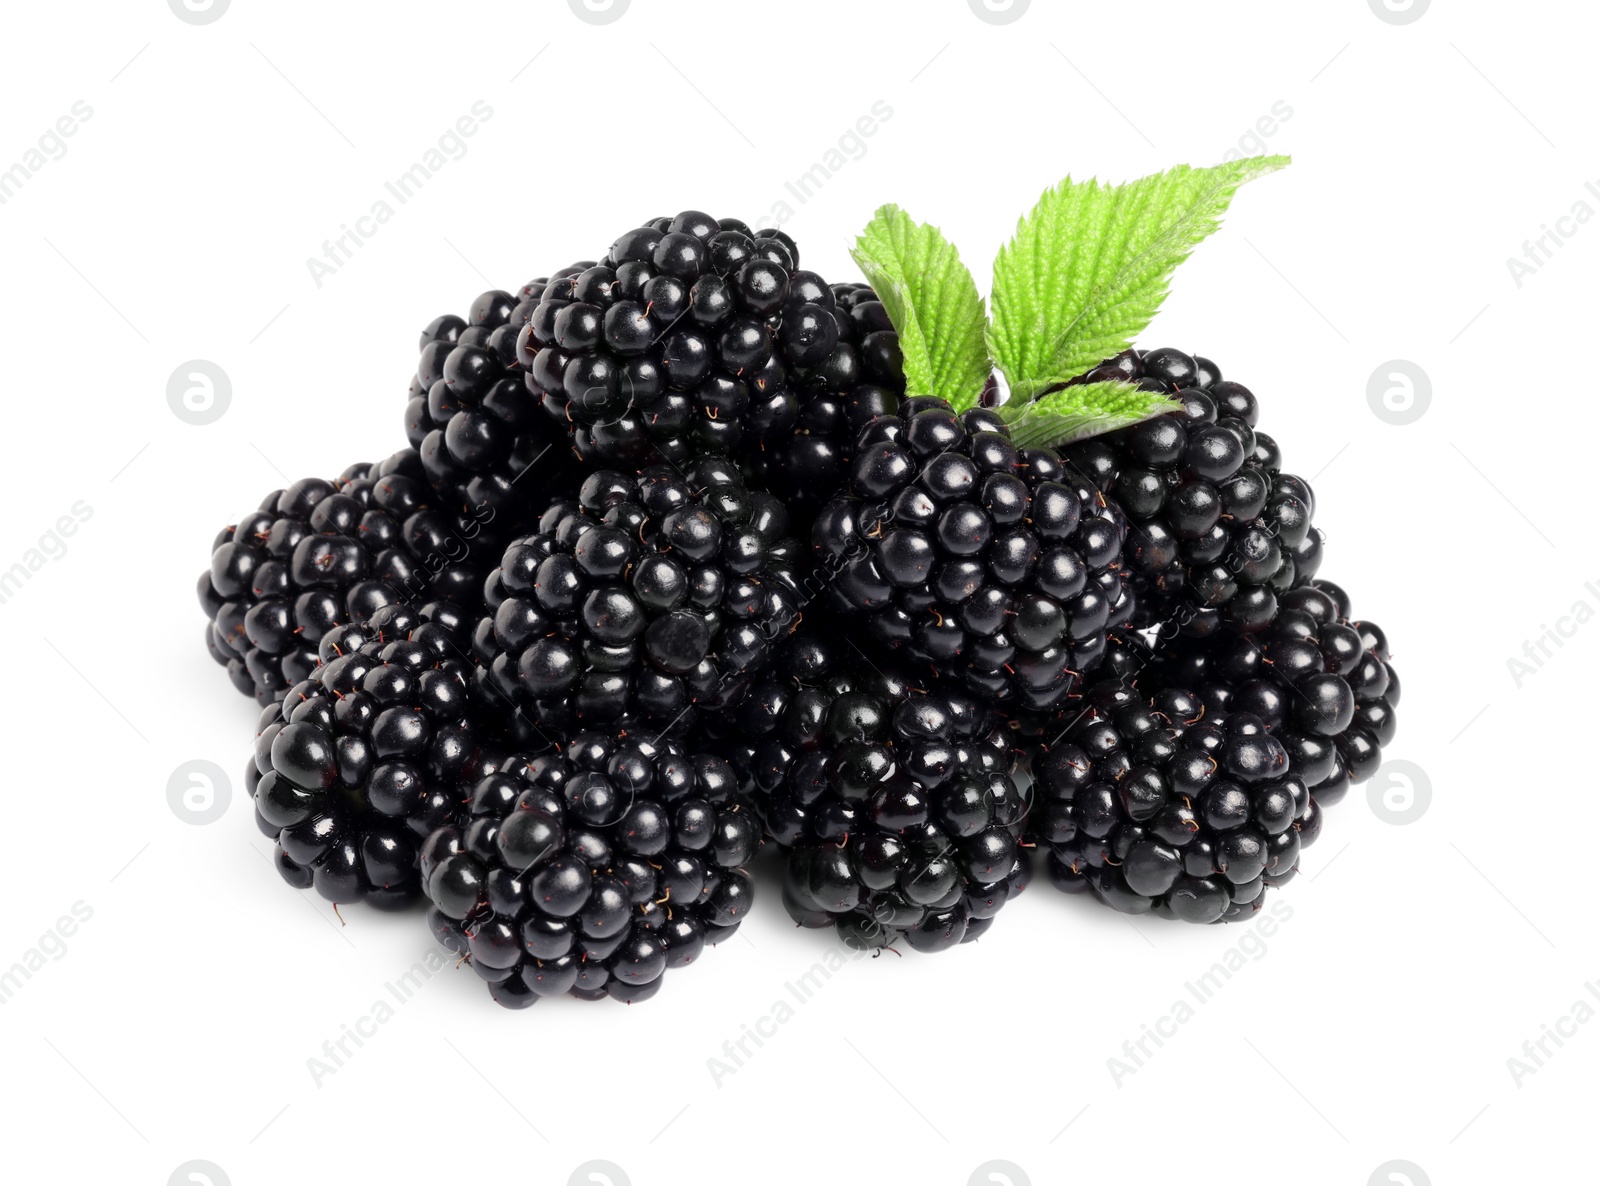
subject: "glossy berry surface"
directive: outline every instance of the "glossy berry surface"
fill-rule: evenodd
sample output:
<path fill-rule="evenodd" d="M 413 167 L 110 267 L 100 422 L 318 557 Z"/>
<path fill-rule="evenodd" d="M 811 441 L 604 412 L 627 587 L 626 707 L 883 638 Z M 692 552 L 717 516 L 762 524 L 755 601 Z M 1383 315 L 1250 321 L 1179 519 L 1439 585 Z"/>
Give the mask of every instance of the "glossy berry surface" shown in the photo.
<path fill-rule="evenodd" d="M 215 537 L 211 565 L 198 581 L 198 598 L 207 617 L 206 649 L 227 670 L 236 687 L 265 705 L 280 699 L 294 686 L 314 674 L 320 641 L 339 625 L 364 623 L 386 605 L 405 604 L 453 626 L 477 621 L 483 606 L 482 584 L 505 540 L 492 517 L 448 513 L 424 480 L 418 454 L 407 449 L 377 466 L 353 465 L 336 481 L 305 479 L 267 496 L 256 510 Z"/>
<path fill-rule="evenodd" d="M 1029 837 L 1046 850 L 1051 881 L 1066 893 L 1089 892 L 1119 911 L 1205 923 L 1248 917 L 1261 909 L 1266 888 L 1287 884 L 1297 873 L 1300 851 L 1319 833 L 1321 807 L 1292 765 L 1287 748 L 1252 714 L 1209 711 L 1199 697 L 1176 687 L 1135 689 L 1113 678 L 1091 686 L 1081 704 L 1062 717 L 1060 735 L 1034 760 L 1035 802 L 1028 823 Z"/>
<path fill-rule="evenodd" d="M 760 824 L 749 804 L 738 795 L 732 767 L 722 759 L 614 730 L 572 734 L 561 754 L 512 758 L 476 784 L 463 818 L 434 830 L 423 845 L 421 868 L 433 909 L 432 928 L 442 942 L 468 959 L 500 1004 L 518 1009 L 555 994 L 636 1003 L 656 994 L 667 971 L 687 967 L 709 947 L 734 935 L 751 906 L 755 884 L 745 868 L 761 844 Z"/>
<path fill-rule="evenodd" d="M 788 515 L 776 497 L 748 488 L 728 466 L 702 463 L 687 477 L 667 466 L 647 467 L 636 476 L 601 470 L 585 481 L 576 500 L 555 502 L 544 512 L 536 532 L 513 542 L 487 583 L 488 615 L 478 625 L 473 645 L 489 686 L 521 706 L 526 717 L 546 731 L 634 718 L 651 722 L 656 730 L 689 728 L 699 712 L 724 710 L 740 702 L 775 646 L 798 622 L 804 600 L 796 580 L 804 552 L 788 535 Z"/>
<path fill-rule="evenodd" d="M 690 210 L 627 231 L 599 261 L 583 261 L 554 273 L 539 293 L 517 305 L 514 360 L 530 394 L 571 438 L 578 454 L 594 464 L 627 469 L 664 461 L 680 465 L 705 454 L 730 457 L 760 473 L 765 487 L 793 502 L 805 504 L 838 488 L 855 430 L 873 418 L 893 411 L 904 382 L 897 338 L 882 305 L 864 284 L 831 286 L 816 274 L 799 268 L 798 250 L 790 236 Z"/>
<path fill-rule="evenodd" d="M 1388 637 L 1373 623 L 1350 619 L 1349 598 L 1338 585 L 1319 579 L 1283 593 L 1272 621 L 1262 631 L 1248 635 L 1222 634 L 1202 639 L 1178 639 L 1157 651 L 1151 663 L 1149 679 L 1180 682 L 1192 690 L 1211 711 L 1245 711 L 1259 718 L 1270 732 L 1284 743 L 1298 772 L 1306 778 L 1314 796 L 1326 807 L 1340 801 L 1352 786 L 1372 777 L 1396 731 L 1401 682 L 1390 660 Z"/>
<path fill-rule="evenodd" d="M 812 536 L 819 574 L 836 609 L 860 624 L 856 632 L 921 675 L 953 677 L 972 691 L 1026 711 L 1047 711 L 1063 701 L 1101 660 L 1110 629 L 1131 620 L 1135 599 L 1122 578 L 1123 517 L 1113 503 L 1066 467 L 1054 450 L 1017 448 L 998 415 L 978 408 L 956 416 L 942 400 L 907 400 L 900 415 L 879 418 L 861 432 L 849 485 L 817 517 Z"/>
<path fill-rule="evenodd" d="M 883 947 L 901 940 L 917 951 L 941 950 L 981 936 L 1003 905 L 1026 885 L 1030 868 L 1018 845 L 1026 802 L 1011 776 L 1012 756 L 1002 719 L 964 690 L 923 689 L 858 659 L 832 621 L 812 620 L 792 638 L 720 738 L 746 781 L 772 838 L 786 852 L 784 905 L 802 926 L 835 926 L 851 946 Z"/>
<path fill-rule="evenodd" d="M 502 756 L 490 739 L 492 715 L 473 705 L 470 673 L 456 629 L 396 604 L 379 609 L 365 624 L 336 626 L 321 639 L 319 668 L 263 713 L 256 738 L 254 797 L 258 827 L 276 842 L 275 863 L 286 881 L 299 888 L 311 887 L 335 903 L 361 901 L 391 909 L 413 901 L 422 890 L 417 861 L 423 838 L 464 810 L 470 789 Z"/>
<path fill-rule="evenodd" d="M 460 513 L 477 515 L 537 512 L 544 504 L 582 476 L 562 433 L 543 416 L 537 398 L 530 394 L 516 365 L 516 342 L 549 279 L 541 277 L 514 294 L 495 289 L 481 294 L 472 302 L 466 317 L 442 315 L 421 331 L 417 369 L 412 379 L 405 416 L 406 433 L 420 460 L 429 483 L 446 505 Z"/>
<path fill-rule="evenodd" d="M 1064 448 L 1064 462 L 1122 509 L 1128 522 L 1125 563 L 1137 606 L 1136 627 L 1163 625 L 1195 636 L 1223 628 L 1246 632 L 1262 630 L 1272 618 L 1278 594 L 1315 576 L 1321 561 L 1322 535 L 1310 523 L 1316 504 L 1308 483 L 1282 470 L 1279 450 L 1271 438 L 1256 429 L 1260 409 L 1255 395 L 1241 384 L 1223 379 L 1215 362 L 1170 348 L 1126 351 L 1089 372 L 1083 379 L 1119 378 L 1171 396 L 1180 410 Z"/>

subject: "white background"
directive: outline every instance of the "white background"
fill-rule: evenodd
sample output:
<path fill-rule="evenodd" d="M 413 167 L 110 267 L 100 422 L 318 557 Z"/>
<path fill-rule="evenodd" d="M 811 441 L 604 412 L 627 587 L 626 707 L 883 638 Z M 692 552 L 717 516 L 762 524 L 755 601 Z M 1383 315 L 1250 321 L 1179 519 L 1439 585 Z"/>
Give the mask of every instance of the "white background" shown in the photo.
<path fill-rule="evenodd" d="M 197 1158 L 234 1183 L 458 1180 L 563 1183 L 586 1161 L 614 1162 L 614 1183 L 902 1181 L 958 1186 L 974 1180 L 1365 1183 L 1384 1162 L 1409 1160 L 1414 1183 L 1570 1180 L 1591 1126 L 1600 1025 L 1583 1025 L 1519 1084 L 1506 1061 L 1571 1010 L 1600 969 L 1593 933 L 1593 763 L 1581 765 L 1600 626 L 1582 624 L 1519 688 L 1506 662 L 1580 600 L 1600 608 L 1593 516 L 1596 224 L 1586 224 L 1519 287 L 1505 261 L 1600 185 L 1593 112 L 1594 13 L 1576 4 L 1437 3 L 1411 25 L 1380 21 L 1365 1 L 1087 4 L 1039 0 L 1014 24 L 983 23 L 962 0 L 807 0 L 805 4 L 639 0 L 613 25 L 584 23 L 560 0 L 439 4 L 236 0 L 214 24 L 187 25 L 161 1 L 11 5 L 0 107 L 0 169 L 24 155 L 80 99 L 94 114 L 0 209 L 8 368 L 0 570 L 20 561 L 76 502 L 93 514 L 0 610 L 7 669 L 0 970 L 24 958 L 77 902 L 92 914 L 0 1008 L 7 1178 L 160 1183 Z M 1291 468 L 1314 477 L 1330 575 L 1388 632 L 1406 690 L 1392 756 L 1422 768 L 1433 799 L 1416 823 L 1388 823 L 1359 790 L 1330 815 L 1274 934 L 1129 920 L 1036 883 L 976 946 L 849 963 L 719 1087 L 707 1064 L 830 950 L 826 936 L 794 930 L 770 891 L 741 936 L 636 1008 L 561 1000 L 510 1014 L 465 969 L 440 972 L 320 1085 L 307 1065 L 433 945 L 418 916 L 387 917 L 287 891 L 269 865 L 240 780 L 257 711 L 204 655 L 193 585 L 215 531 L 277 485 L 401 448 L 403 399 L 422 323 L 605 247 L 626 227 L 689 206 L 762 222 L 787 197 L 806 266 L 846 279 L 850 238 L 883 200 L 943 226 L 981 280 L 1018 214 L 1063 174 L 1125 180 L 1180 162 L 1215 163 L 1281 103 L 1292 110 L 1263 142 L 1297 163 L 1241 192 L 1221 234 L 1198 250 L 1145 342 L 1199 350 L 1256 391 Z M 319 288 L 306 265 L 480 99 L 494 110 L 467 148 Z M 1256 956 L 1120 1085 L 1107 1065 L 1218 959 L 1243 944 Z M 196 357 L 224 368 L 233 402 L 215 424 L 191 426 L 167 407 L 168 376 Z M 196 827 L 167 806 L 168 777 L 197 758 L 227 771 L 232 802 L 216 823 Z M 1398 357 L 1431 378 L 1432 404 L 1410 425 L 1388 424 L 1368 406 L 1368 378 Z M 807 203 L 785 193 L 879 99 L 893 116 Z"/>

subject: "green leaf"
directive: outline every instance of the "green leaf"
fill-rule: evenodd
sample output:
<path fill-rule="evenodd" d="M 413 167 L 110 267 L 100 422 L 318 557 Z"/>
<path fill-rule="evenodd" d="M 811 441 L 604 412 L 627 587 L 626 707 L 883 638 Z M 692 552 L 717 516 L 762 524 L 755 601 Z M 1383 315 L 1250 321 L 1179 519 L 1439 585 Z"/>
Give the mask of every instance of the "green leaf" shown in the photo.
<path fill-rule="evenodd" d="M 1013 400 L 1001 406 L 999 413 L 1010 422 L 1013 442 L 1024 447 L 1057 446 L 1118 429 L 1182 407 L 1180 403 L 1163 394 L 1142 391 L 1137 386 L 1119 381 L 1105 381 L 1071 386 L 1026 404 Z"/>
<path fill-rule="evenodd" d="M 991 371 L 984 335 L 984 307 L 973 278 L 953 246 L 937 228 L 916 222 L 895 204 L 881 207 L 854 246 L 853 256 L 876 291 L 898 333 L 910 395 L 934 395 L 947 399 L 958 412 L 975 404 Z"/>
<path fill-rule="evenodd" d="M 1067 180 L 1044 194 L 995 261 L 988 349 L 1011 386 L 1011 400 L 1029 400 L 1050 387 L 1082 373 L 1125 348 L 1146 327 L 1164 300 L 1172 272 L 1217 225 L 1239 185 L 1288 165 L 1288 156 L 1252 157 L 1200 170 L 1184 166 L 1119 186 Z"/>

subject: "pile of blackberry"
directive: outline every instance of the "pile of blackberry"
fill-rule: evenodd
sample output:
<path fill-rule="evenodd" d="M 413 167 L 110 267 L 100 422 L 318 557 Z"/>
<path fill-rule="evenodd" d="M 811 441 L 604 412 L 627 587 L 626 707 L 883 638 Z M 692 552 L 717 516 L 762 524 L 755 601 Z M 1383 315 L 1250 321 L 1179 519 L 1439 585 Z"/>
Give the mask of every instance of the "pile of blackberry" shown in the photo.
<path fill-rule="evenodd" d="M 1293 877 L 1327 810 L 1376 769 L 1395 732 L 1400 687 L 1383 630 L 1352 615 L 1344 590 L 1319 577 L 1323 548 L 1310 484 L 1286 471 L 1252 392 L 1205 358 L 1169 348 L 1125 351 L 1064 386 L 1116 378 L 1172 397 L 1172 412 L 1057 449 L 1017 445 L 992 380 L 965 410 L 908 389 L 897 333 L 873 289 L 803 271 L 791 236 L 690 210 L 628 229 L 599 258 L 552 271 L 514 291 L 493 289 L 423 329 L 406 411 L 407 449 L 329 480 L 297 481 L 218 536 L 199 586 L 210 653 L 262 707 L 246 784 L 284 880 L 334 901 L 394 909 L 427 899 L 432 932 L 513 1009 L 553 995 L 637 1003 L 740 926 L 754 899 L 757 849 L 770 846 L 773 890 L 793 921 L 861 949 L 970 950 L 1044 860 L 1053 884 L 1123 910 L 1206 924 L 1247 918 Z"/>
<path fill-rule="evenodd" d="M 1256 429 L 1259 405 L 1248 387 L 1222 379 L 1214 362 L 1171 349 L 1119 354 L 1082 378 L 1120 377 L 1172 395 L 1181 410 L 1068 448 L 1065 460 L 1128 513 L 1126 563 L 1139 610 L 1107 650 L 1106 681 L 1034 729 L 1059 745 L 1036 766 L 1045 814 L 1029 824 L 1036 841 L 1049 846 L 1052 882 L 1070 892 L 1088 889 L 1116 909 L 1200 921 L 1230 920 L 1261 908 L 1261 887 L 1280 885 L 1295 875 L 1299 850 L 1320 832 L 1322 812 L 1375 772 L 1395 731 L 1400 689 L 1382 629 L 1350 618 L 1350 600 L 1340 587 L 1318 577 L 1323 537 L 1311 524 L 1316 502 L 1308 482 L 1282 471 L 1277 443 Z M 1177 771 L 1200 767 L 1195 746 L 1215 752 L 1229 797 L 1236 786 L 1276 802 L 1287 793 L 1300 805 L 1291 824 L 1274 832 L 1281 814 L 1187 818 L 1199 802 Z M 1271 754 L 1277 778 L 1250 777 L 1227 763 L 1232 753 Z M 1238 860 L 1240 846 L 1268 857 L 1261 869 Z M 1194 845 L 1178 843 L 1194 823 Z"/>

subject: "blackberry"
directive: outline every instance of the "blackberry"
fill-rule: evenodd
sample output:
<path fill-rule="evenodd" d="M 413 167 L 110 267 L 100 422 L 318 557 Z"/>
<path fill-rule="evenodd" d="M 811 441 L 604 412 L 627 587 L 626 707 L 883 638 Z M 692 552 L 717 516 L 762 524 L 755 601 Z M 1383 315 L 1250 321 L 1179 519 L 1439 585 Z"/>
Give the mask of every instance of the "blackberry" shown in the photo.
<path fill-rule="evenodd" d="M 549 278 L 540 276 L 514 294 L 499 290 L 488 290 L 475 298 L 465 317 L 454 314 L 445 314 L 435 318 L 420 333 L 418 345 L 419 363 L 410 394 L 412 399 L 425 399 L 433 381 L 440 377 L 445 359 L 455 346 L 462 345 L 487 348 L 508 360 L 514 357 L 516 333 L 525 322 Z"/>
<path fill-rule="evenodd" d="M 1066 467 L 1054 450 L 1017 448 L 999 415 L 981 408 L 955 415 L 942 400 L 922 397 L 906 400 L 900 415 L 881 417 L 862 430 L 849 483 L 842 495 L 823 508 L 813 528 L 813 545 L 835 607 L 862 620 L 865 636 L 931 674 L 955 673 L 969 689 L 1023 711 L 1044 712 L 1061 703 L 1102 659 L 1109 631 L 1132 618 L 1136 602 L 1120 570 L 1125 523 L 1117 508 Z"/>
<path fill-rule="evenodd" d="M 295 888 L 312 888 L 334 903 L 361 901 L 383 908 L 399 908 L 419 896 L 418 852 L 424 838 L 464 810 L 467 791 L 503 757 L 471 702 L 470 665 L 459 656 L 463 648 L 456 625 L 396 603 L 377 610 L 366 623 L 334 626 L 321 638 L 319 668 L 262 713 L 255 744 L 254 797 L 258 827 L 276 843 L 275 863 L 284 879 Z"/>
<path fill-rule="evenodd" d="M 549 282 L 541 277 L 514 295 L 496 289 L 476 297 L 466 318 L 447 314 L 432 321 L 420 334 L 418 368 L 412 379 L 406 413 L 407 436 L 418 455 L 429 483 L 453 509 L 463 512 L 527 513 L 574 484 L 577 471 L 564 436 L 545 419 L 516 367 L 516 337 L 537 303 L 532 294 Z"/>
<path fill-rule="evenodd" d="M 1166 685 L 1149 695 L 1112 678 L 1091 686 L 1082 704 L 1063 716 L 1061 735 L 1034 760 L 1034 802 L 1028 819 L 1028 836 L 1048 851 L 1049 875 L 1057 888 L 1074 893 L 1088 891 L 1117 910 L 1134 914 L 1150 913 L 1196 923 L 1236 920 L 1260 910 L 1266 888 L 1287 884 L 1297 873 L 1300 850 L 1320 834 L 1321 807 L 1292 765 L 1289 752 L 1258 717 L 1246 712 L 1211 711 L 1196 694 Z"/>
<path fill-rule="evenodd" d="M 1187 634 L 1204 635 L 1224 626 L 1237 631 L 1261 630 L 1272 620 L 1277 594 L 1313 578 L 1321 561 L 1322 539 L 1310 523 L 1316 502 L 1307 481 L 1283 471 L 1277 443 L 1257 429 L 1259 403 L 1247 387 L 1224 379 L 1214 362 L 1170 348 L 1124 351 L 1073 382 L 1117 378 L 1174 396 L 1182 410 L 1066 447 L 1063 460 L 1116 503 L 1129 520 L 1126 561 L 1138 606 L 1137 627 L 1174 622 Z"/>
<path fill-rule="evenodd" d="M 376 466 L 354 465 L 333 482 L 308 478 L 268 495 L 256 510 L 216 536 L 210 568 L 199 576 L 197 595 L 208 620 L 206 646 L 240 691 L 268 705 L 314 673 L 319 642 L 338 625 L 365 622 L 382 607 L 402 602 L 415 605 L 439 620 L 475 622 L 481 613 L 483 580 L 503 539 L 487 511 L 476 515 L 445 513 L 423 479 L 419 456 L 409 449 Z"/>
<path fill-rule="evenodd" d="M 914 950 L 941 950 L 981 936 L 1001 907 L 1025 886 L 1029 868 L 1017 845 L 1026 806 L 1014 780 L 1009 737 L 999 717 L 963 690 L 924 689 L 858 659 L 832 623 L 812 621 L 792 638 L 744 705 L 720 727 L 771 836 L 786 853 L 784 905 L 802 926 L 834 925 L 852 946 L 886 946 L 902 936 Z"/>
<path fill-rule="evenodd" d="M 713 454 L 735 458 L 759 471 L 765 485 L 793 502 L 815 499 L 838 487 L 849 442 L 858 426 L 893 409 L 904 384 L 898 338 L 874 293 L 864 285 L 829 286 L 818 274 L 798 269 L 798 248 L 785 233 L 687 211 L 625 232 L 599 262 L 584 261 L 555 273 L 519 333 L 515 355 L 530 390 L 556 422 L 569 430 L 578 453 L 593 463 L 622 469 Z"/>
<path fill-rule="evenodd" d="M 522 707 L 535 726 L 559 730 L 600 722 L 637 719 L 658 729 L 688 729 L 698 709 L 721 710 L 737 704 L 768 660 L 770 649 L 796 624 L 803 601 L 796 575 L 804 551 L 788 535 L 788 515 L 776 497 L 746 487 L 732 466 L 702 461 L 685 477 L 667 466 L 647 467 L 636 476 L 601 470 L 584 481 L 577 500 L 554 502 L 539 520 L 537 531 L 513 542 L 485 585 L 490 614 L 478 623 L 473 646 L 489 684 Z"/>
<path fill-rule="evenodd" d="M 499 1003 L 516 1009 L 553 994 L 637 1002 L 655 995 L 665 971 L 694 963 L 704 948 L 733 936 L 749 908 L 755 887 L 746 867 L 761 842 L 760 823 L 736 789 L 733 769 L 723 759 L 609 730 L 576 733 L 561 754 L 512 759 L 476 784 L 463 820 L 434 830 L 422 847 L 421 868 L 433 906 L 432 929 L 442 943 L 468 958 Z"/>
<path fill-rule="evenodd" d="M 733 711 L 704 715 L 697 725 L 697 738 L 734 764 L 744 788 L 761 811 L 770 836 L 773 787 L 784 778 L 795 751 L 783 747 L 779 735 L 787 722 L 802 733 L 815 730 L 815 722 L 836 695 L 850 689 L 851 670 L 863 662 L 843 619 L 829 611 L 824 603 L 808 606 L 803 624 L 774 648 L 769 666 L 753 681 L 749 693 Z M 772 774 L 757 781 L 757 761 L 775 767 Z M 776 752 L 764 752 L 771 745 L 781 746 Z"/>
<path fill-rule="evenodd" d="M 1158 681 L 1174 681 L 1192 689 L 1212 711 L 1247 712 L 1262 720 L 1269 731 L 1285 745 L 1296 771 L 1306 779 L 1315 798 L 1326 808 L 1342 799 L 1352 784 L 1363 782 L 1375 772 L 1396 730 L 1400 682 L 1389 660 L 1388 640 L 1377 624 L 1351 619 L 1349 598 L 1339 586 L 1320 579 L 1281 594 L 1275 618 L 1261 633 L 1194 640 L 1178 639 L 1155 654 L 1151 677 Z"/>

